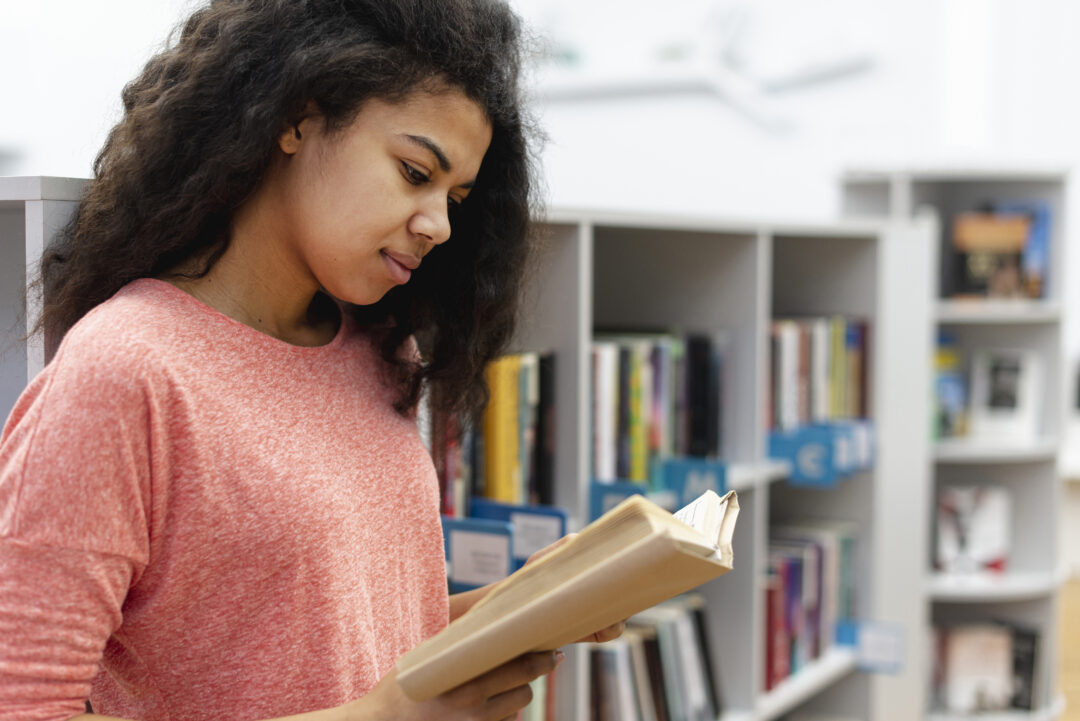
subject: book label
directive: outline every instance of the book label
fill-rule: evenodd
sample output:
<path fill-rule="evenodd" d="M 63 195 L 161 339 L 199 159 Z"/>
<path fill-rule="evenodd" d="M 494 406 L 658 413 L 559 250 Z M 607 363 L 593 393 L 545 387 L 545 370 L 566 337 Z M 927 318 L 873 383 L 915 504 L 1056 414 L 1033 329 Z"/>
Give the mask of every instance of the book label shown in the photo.
<path fill-rule="evenodd" d="M 906 634 L 903 625 L 894 623 L 871 621 L 841 621 L 837 626 L 836 639 L 838 645 L 854 647 L 857 666 L 861 671 L 894 675 L 903 673 L 906 642 Z"/>
<path fill-rule="evenodd" d="M 449 533 L 450 540 L 449 547 L 451 563 L 450 578 L 454 583 L 479 586 L 501 580 L 510 573 L 510 544 L 507 536 L 481 532 L 458 530 Z"/>
<path fill-rule="evenodd" d="M 550 545 L 563 536 L 564 520 L 558 517 L 525 512 L 511 513 L 509 518 L 513 528 L 513 555 L 515 559 L 527 558 L 536 552 Z"/>

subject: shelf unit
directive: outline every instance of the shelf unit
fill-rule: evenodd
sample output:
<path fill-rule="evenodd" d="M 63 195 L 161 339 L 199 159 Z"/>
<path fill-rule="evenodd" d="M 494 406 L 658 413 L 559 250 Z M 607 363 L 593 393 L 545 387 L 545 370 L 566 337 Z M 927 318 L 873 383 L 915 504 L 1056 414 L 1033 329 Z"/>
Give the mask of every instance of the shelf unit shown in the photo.
<path fill-rule="evenodd" d="M 956 717 L 934 711 L 928 717 L 937 721 L 953 719 L 1056 719 L 1064 705 L 1057 691 L 1059 591 L 1068 571 L 1059 551 L 1062 484 L 1058 468 L 1066 425 L 1064 399 L 1067 395 L 1065 321 L 1071 290 L 1063 277 L 1066 266 L 1066 215 L 1070 191 L 1065 170 L 1057 168 L 919 168 L 851 171 L 842 178 L 842 213 L 847 217 L 903 218 L 930 211 L 942 219 L 934 277 L 942 280 L 934 299 L 934 325 L 951 331 L 966 359 L 977 348 L 1010 347 L 1036 350 L 1044 367 L 1038 437 L 1031 442 L 993 443 L 966 438 L 938 441 L 933 449 L 934 472 L 924 511 L 928 533 L 934 534 L 937 490 L 946 485 L 1000 486 L 1009 489 L 1011 499 L 1012 545 L 1008 571 L 999 578 L 967 578 L 932 572 L 934 542 L 928 537 L 924 591 L 929 617 L 934 624 L 1002 618 L 1039 629 L 1041 647 L 1036 685 L 1037 711 Z M 1052 215 L 1050 261 L 1045 298 L 1033 300 L 956 300 L 945 298 L 945 273 L 951 261 L 948 240 L 949 221 L 956 213 L 993 201 L 1037 201 L 1047 204 Z M 922 360 L 931 366 L 931 355 Z"/>
<path fill-rule="evenodd" d="M 923 707 L 921 667 L 908 652 L 904 671 L 894 676 L 858 673 L 853 653 L 840 648 L 828 653 L 770 693 L 758 692 L 764 685 L 764 630 L 763 585 L 770 521 L 779 517 L 843 519 L 859 522 L 858 594 L 861 616 L 915 630 L 925 626 L 924 607 L 909 591 L 922 579 L 925 532 L 912 533 L 911 518 L 921 519 L 925 498 L 910 489 L 928 486 L 930 445 L 919 429 L 929 410 L 929 399 L 906 390 L 929 384 L 929 369 L 919 360 L 931 351 L 931 289 L 911 295 L 921 282 L 929 283 L 935 220 L 797 225 L 705 218 L 632 215 L 567 209 L 552 212 L 542 221 L 546 249 L 532 283 L 515 350 L 549 349 L 557 353 L 557 503 L 569 510 L 572 527 L 579 527 L 586 517 L 589 470 L 589 358 L 593 328 L 625 327 L 725 331 L 733 343 L 725 387 L 731 389 L 723 421 L 730 482 L 739 492 L 742 509 L 735 537 L 735 570 L 700 589 L 710 607 L 710 640 L 724 704 L 723 721 L 762 721 L 804 711 L 880 720 L 916 717 Z M 775 316 L 834 313 L 864 316 L 871 321 L 871 404 L 878 451 L 875 466 L 828 490 L 792 488 L 784 480 L 788 467 L 767 457 L 766 408 L 770 320 Z M 571 654 L 560 670 L 559 720 L 588 718 L 585 671 Z"/>
<path fill-rule="evenodd" d="M 45 366 L 45 347 L 39 335 L 28 344 L 23 342 L 28 330 L 37 321 L 34 301 L 26 302 L 27 273 L 32 273 L 45 245 L 68 220 L 76 205 L 85 183 L 78 179 L 47 177 L 0 177 L 0 334 L 0 409 L 0 418 L 6 418 L 26 383 Z"/>
<path fill-rule="evenodd" d="M 921 360 L 931 351 L 929 269 L 936 223 L 931 219 L 798 225 L 706 218 L 625 215 L 561 209 L 541 220 L 544 250 L 531 279 L 514 350 L 547 349 L 556 353 L 556 502 L 569 510 L 572 528 L 580 528 L 587 518 L 590 444 L 589 361 L 593 327 L 634 326 L 728 331 L 733 340 L 724 423 L 731 485 L 739 490 L 742 509 L 735 536 L 736 570 L 699 589 L 709 604 L 709 641 L 724 702 L 723 721 L 765 721 L 801 711 L 877 721 L 916 717 L 924 706 L 921 662 L 912 650 L 926 621 L 924 605 L 909 592 L 923 579 L 927 537 L 924 514 L 931 448 L 920 428 L 929 411 L 929 399 L 909 389 L 929 385 L 929 368 Z M 784 481 L 789 466 L 767 458 L 766 403 L 769 374 L 769 332 L 772 316 L 798 314 L 854 314 L 871 322 L 870 406 L 876 434 L 876 464 L 829 489 L 795 489 Z M 856 583 L 858 616 L 908 629 L 904 671 L 892 676 L 861 673 L 851 650 L 834 649 L 768 694 L 762 693 L 765 661 L 763 580 L 771 519 L 781 516 L 849 520 L 859 524 Z M 24 289 L 25 270 L 73 210 L 82 182 L 59 179 L 0 179 L 0 239 L 5 269 L 16 266 L 23 275 L 0 287 Z M 581 655 L 572 648 L 560 669 L 557 717 L 562 721 L 588 719 L 585 668 L 572 662 Z M 41 347 L 30 347 L 0 367 L 8 404 L 45 359 Z M 4 310 L 16 307 L 16 292 L 2 298 Z"/>

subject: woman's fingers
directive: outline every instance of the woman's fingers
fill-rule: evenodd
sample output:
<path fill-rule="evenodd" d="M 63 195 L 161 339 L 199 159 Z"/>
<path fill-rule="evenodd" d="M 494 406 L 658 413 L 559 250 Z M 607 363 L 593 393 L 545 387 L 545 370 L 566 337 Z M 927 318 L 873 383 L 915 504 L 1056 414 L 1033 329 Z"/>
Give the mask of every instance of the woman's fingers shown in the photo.
<path fill-rule="evenodd" d="M 621 636 L 625 630 L 625 621 L 621 621 L 594 633 L 594 640 L 600 643 L 613 640 Z"/>
<path fill-rule="evenodd" d="M 508 662 L 460 687 L 451 693 L 464 695 L 467 699 L 479 697 L 486 699 L 492 699 L 502 696 L 508 692 L 517 691 L 539 677 L 547 674 L 555 669 L 562 658 L 562 652 L 551 651 L 525 654 Z M 492 719 L 500 716 L 492 715 Z"/>
<path fill-rule="evenodd" d="M 526 707 L 531 702 L 533 695 L 530 685 L 523 685 L 489 698 L 485 712 L 490 718 L 501 719 L 515 719 L 517 711 Z"/>
<path fill-rule="evenodd" d="M 527 560 L 525 566 L 533 562 L 555 550 L 579 535 L 576 532 L 565 535 L 549 545 L 531 554 Z"/>

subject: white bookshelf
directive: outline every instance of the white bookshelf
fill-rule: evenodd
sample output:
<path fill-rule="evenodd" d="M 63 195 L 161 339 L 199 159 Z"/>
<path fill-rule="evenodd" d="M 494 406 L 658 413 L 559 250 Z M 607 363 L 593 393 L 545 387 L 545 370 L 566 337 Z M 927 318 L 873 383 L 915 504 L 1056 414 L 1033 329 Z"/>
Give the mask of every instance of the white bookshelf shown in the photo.
<path fill-rule="evenodd" d="M 972 714 L 955 714 L 935 713 L 929 714 L 928 721 L 1054 721 L 1064 714 L 1066 706 L 1064 695 L 1058 695 L 1050 705 L 1045 708 L 1029 712 L 1021 711 Z"/>
<path fill-rule="evenodd" d="M 1061 445 L 1060 440 L 1054 436 L 1023 443 L 992 442 L 959 438 L 942 439 L 935 444 L 934 451 L 935 459 L 939 464 L 962 463 L 1001 464 L 1035 462 L 1052 462 L 1057 459 Z"/>
<path fill-rule="evenodd" d="M 739 491 L 742 509 L 734 541 L 736 570 L 699 589 L 709 603 L 710 642 L 723 700 L 722 721 L 764 721 L 802 710 L 879 720 L 916 717 L 923 709 L 921 667 L 908 658 L 901 674 L 880 676 L 857 671 L 853 652 L 835 648 L 769 693 L 764 693 L 765 629 L 763 587 L 770 519 L 820 517 L 855 521 L 860 525 L 857 576 L 860 616 L 914 630 L 926 626 L 925 606 L 907 591 L 922 582 L 926 540 L 923 495 L 930 473 L 930 448 L 921 426 L 929 411 L 929 398 L 907 390 L 929 384 L 929 370 L 920 359 L 931 351 L 931 291 L 929 283 L 935 220 L 804 224 L 678 216 L 634 215 L 578 209 L 552 211 L 544 222 L 547 246 L 515 346 L 554 349 L 557 355 L 559 441 L 556 464 L 562 470 L 555 501 L 569 510 L 573 525 L 581 525 L 587 513 L 589 417 L 588 363 L 592 328 L 631 327 L 726 331 L 733 342 L 726 388 L 730 389 L 724 420 L 729 486 Z M 834 313 L 864 316 L 871 320 L 871 404 L 878 451 L 875 466 L 828 490 L 791 488 L 785 481 L 788 465 L 768 459 L 765 423 L 770 323 L 773 316 Z M 586 718 L 587 702 L 582 702 L 587 676 L 571 664 L 557 682 L 574 690 L 560 697 L 560 720 Z"/>
<path fill-rule="evenodd" d="M 709 642 L 724 702 L 723 721 L 764 721 L 795 712 L 884 721 L 918 716 L 925 707 L 923 669 L 914 651 L 908 651 L 900 674 L 879 676 L 858 671 L 852 651 L 835 648 L 769 693 L 764 693 L 765 617 L 762 587 L 771 519 L 820 517 L 858 523 L 856 574 L 858 616 L 903 627 L 911 650 L 928 621 L 926 604 L 909 592 L 923 583 L 929 535 L 925 522 L 932 454 L 922 425 L 929 412 L 929 397 L 910 390 L 928 386 L 932 307 L 929 269 L 936 226 L 934 219 L 775 225 L 766 221 L 613 214 L 578 209 L 551 212 L 541 223 L 546 239 L 514 347 L 551 350 L 556 354 L 556 502 L 569 510 L 572 528 L 587 521 L 590 441 L 589 358 L 594 327 L 629 326 L 728 331 L 732 338 L 724 422 L 730 485 L 738 489 L 742 509 L 734 540 L 735 570 L 700 589 L 709 606 Z M 766 457 L 765 408 L 769 378 L 769 329 L 773 316 L 810 313 L 859 315 L 871 323 L 870 402 L 877 452 L 874 465 L 830 489 L 795 489 L 784 481 L 789 467 Z M 5 267 L 33 265 L 47 240 L 70 214 L 81 187 L 77 181 L 0 178 L 0 241 Z M 574 649 L 560 669 L 558 718 L 563 721 L 589 718 L 584 694 L 588 681 Z M 12 400 L 44 359 L 39 349 L 22 349 L 18 361 L 0 365 L 0 378 Z M 14 307 L 14 294 L 7 290 L 2 309 Z M 25 287 L 24 274 L 4 289 Z"/>
<path fill-rule="evenodd" d="M 1034 440 L 1019 442 L 991 442 L 969 437 L 935 442 L 932 455 L 935 462 L 924 511 L 929 538 L 923 594 L 931 623 L 958 623 L 1002 618 L 1040 631 L 1036 695 L 1038 711 L 954 716 L 927 709 L 927 718 L 942 721 L 965 719 L 1004 721 L 1057 718 L 1064 707 L 1057 690 L 1059 592 L 1068 570 L 1060 550 L 1059 513 L 1062 505 L 1061 452 L 1067 428 L 1064 399 L 1077 391 L 1067 379 L 1066 309 L 1075 304 L 1074 291 L 1064 277 L 1067 266 L 1066 211 L 1072 204 L 1067 174 L 1063 168 L 1009 166 L 1005 167 L 913 168 L 850 171 L 842 179 L 842 213 L 849 218 L 885 217 L 899 219 L 929 210 L 941 219 L 935 274 L 934 325 L 953 334 L 965 360 L 974 349 L 1000 347 L 1034 349 L 1044 367 L 1038 431 Z M 948 230 L 951 217 L 988 201 L 1041 201 L 1049 206 L 1052 217 L 1049 274 L 1044 298 L 1032 300 L 956 300 L 945 297 L 944 274 L 950 269 Z M 963 577 L 933 572 L 937 490 L 944 485 L 1000 486 L 1010 490 L 1012 547 L 1007 572 L 999 577 Z M 931 659 L 930 649 L 924 649 L 921 658 Z M 931 355 L 922 360 L 932 366 Z M 929 668 L 923 682 L 929 685 Z"/>
<path fill-rule="evenodd" d="M 34 299 L 26 299 L 27 278 L 33 274 L 45 245 L 68 220 L 75 207 L 85 182 L 77 179 L 45 177 L 0 177 L 0 334 L 0 417 L 6 418 L 26 383 L 44 367 L 45 359 L 44 345 L 39 335 L 28 344 L 21 342 L 37 319 Z"/>

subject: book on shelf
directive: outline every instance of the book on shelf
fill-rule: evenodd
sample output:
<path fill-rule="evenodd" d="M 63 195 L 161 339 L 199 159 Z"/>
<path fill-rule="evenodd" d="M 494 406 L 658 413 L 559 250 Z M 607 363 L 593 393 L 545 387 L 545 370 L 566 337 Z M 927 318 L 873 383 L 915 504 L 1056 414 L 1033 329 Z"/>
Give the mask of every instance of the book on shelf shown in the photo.
<path fill-rule="evenodd" d="M 530 351 L 498 357 L 484 371 L 490 395 L 487 406 L 475 422 L 428 412 L 417 422 L 422 424 L 421 432 L 431 441 L 429 446 L 440 484 L 441 511 L 446 516 L 463 517 L 468 513 L 470 497 L 481 497 L 514 504 L 552 505 L 554 501 L 555 451 L 555 357 L 553 353 Z"/>
<path fill-rule="evenodd" d="M 723 400 L 728 350 L 727 334 L 722 331 L 710 333 L 687 333 L 607 330 L 596 332 L 591 352 L 592 477 L 602 482 L 625 481 L 649 482 L 659 459 L 676 456 L 717 457 L 723 453 Z"/>
<path fill-rule="evenodd" d="M 841 623 L 855 617 L 854 602 L 855 524 L 848 521 L 807 520 L 779 522 L 771 529 L 763 596 L 765 607 L 765 652 L 764 691 L 772 690 L 782 681 L 825 653 L 836 641 L 837 630 Z"/>
<path fill-rule="evenodd" d="M 868 409 L 869 323 L 864 319 L 834 315 L 829 317 L 777 318 L 772 322 L 770 336 L 771 364 L 767 414 L 767 425 L 772 430 L 791 431 L 801 427 L 834 421 L 866 417 Z"/>
<path fill-rule="evenodd" d="M 998 486 L 948 486 L 941 487 L 938 494 L 937 518 L 936 568 L 944 573 L 966 574 L 992 572 L 1001 573 L 1007 569 L 1011 543 L 1011 498 L 1008 489 Z"/>
<path fill-rule="evenodd" d="M 1045 297 L 1049 260 L 1052 219 L 1050 208 L 1044 203 L 1029 201 L 990 202 L 978 209 L 958 213 L 952 220 L 952 244 L 954 277 L 946 280 L 946 295 L 954 297 L 1021 298 L 1039 299 Z"/>
<path fill-rule="evenodd" d="M 710 491 L 673 515 L 640 496 L 631 497 L 587 527 L 569 541 L 495 585 L 480 602 L 433 637 L 423 642 L 398 660 L 398 683 L 410 697 L 420 701 L 438 695 L 526 652 L 554 649 L 575 641 L 731 570 L 733 559 L 731 542 L 739 506 L 733 491 L 721 498 Z"/>
<path fill-rule="evenodd" d="M 935 377 L 935 395 L 933 435 L 937 440 L 967 435 L 968 397 L 968 386 L 964 366 L 962 352 L 955 337 L 951 333 L 939 332 L 934 361 Z"/>
<path fill-rule="evenodd" d="M 935 644 L 933 696 L 935 706 L 948 712 L 959 713 L 999 712 L 1011 709 L 1033 710 L 1037 705 L 1035 701 L 1040 632 L 1025 626 L 1005 621 L 982 621 L 934 628 Z"/>
<path fill-rule="evenodd" d="M 639 634 L 645 645 L 645 659 L 654 665 L 649 669 L 654 716 L 658 719 L 686 719 L 712 721 L 722 712 L 721 696 L 704 626 L 704 600 L 696 594 L 688 594 L 639 613 L 630 619 L 629 628 L 632 638 Z M 654 646 L 651 655 L 648 651 L 650 642 Z M 648 713 L 642 713 L 641 718 L 649 717 Z"/>
<path fill-rule="evenodd" d="M 971 438 L 1008 442 L 1032 442 L 1038 437 L 1043 385 L 1043 366 L 1038 353 L 1032 350 L 1017 348 L 980 348 L 972 353 L 970 427 Z"/>

